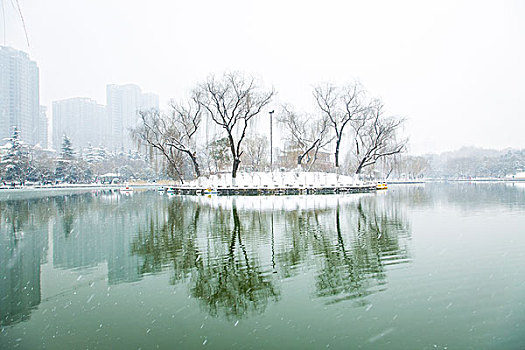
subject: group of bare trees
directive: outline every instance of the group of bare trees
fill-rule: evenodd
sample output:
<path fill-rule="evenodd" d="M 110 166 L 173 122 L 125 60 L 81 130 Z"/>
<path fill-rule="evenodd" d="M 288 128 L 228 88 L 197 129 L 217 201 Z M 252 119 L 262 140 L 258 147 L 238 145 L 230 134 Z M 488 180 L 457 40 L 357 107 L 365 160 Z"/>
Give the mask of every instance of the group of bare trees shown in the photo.
<path fill-rule="evenodd" d="M 338 172 L 341 165 L 341 155 L 345 150 L 350 156 L 347 162 L 347 171 L 360 174 L 364 168 L 375 164 L 379 160 L 403 152 L 408 140 L 399 138 L 398 134 L 404 119 L 387 115 L 381 100 L 368 98 L 364 89 L 359 83 L 355 82 L 348 85 L 340 87 L 330 84 L 314 86 L 313 94 L 318 110 L 316 114 L 298 114 L 288 106 L 283 106 L 280 121 L 285 126 L 287 140 L 292 148 L 297 151 L 297 165 L 302 167 L 311 168 L 321 150 L 333 144 L 334 166 Z"/>
<path fill-rule="evenodd" d="M 191 161 L 194 169 L 195 174 L 198 178 L 201 174 L 196 151 L 196 134 L 201 122 L 202 108 L 200 103 L 198 103 L 198 92 L 190 98 L 186 104 L 174 102 L 171 103 L 172 114 L 164 114 L 157 110 L 139 111 L 140 123 L 133 131 L 134 136 L 139 142 L 139 144 L 144 143 L 154 150 L 163 155 L 168 164 L 168 174 L 175 175 L 182 180 L 183 176 L 181 170 L 183 161 L 182 154 L 187 155 Z"/>
<path fill-rule="evenodd" d="M 186 102 L 171 102 L 171 114 L 166 114 L 153 110 L 140 112 L 141 123 L 132 131 L 139 144 L 144 143 L 164 156 L 169 165 L 170 171 L 183 181 L 182 168 L 182 155 L 186 155 L 192 162 L 195 177 L 199 177 L 201 172 L 197 153 L 199 149 L 197 132 L 205 114 L 223 130 L 232 163 L 232 177 L 236 178 L 245 148 L 243 145 L 252 119 L 259 115 L 270 102 L 275 93 L 273 89 L 269 90 L 262 89 L 254 77 L 250 77 L 238 72 L 226 73 L 220 78 L 210 75 L 207 80 L 197 85 L 192 91 Z M 218 145 L 223 143 L 214 142 Z"/>
<path fill-rule="evenodd" d="M 260 168 L 267 164 L 268 143 L 266 138 L 254 132 L 255 121 L 270 104 L 275 94 L 274 89 L 265 89 L 254 77 L 238 72 L 229 72 L 219 77 L 212 75 L 195 87 L 184 101 L 172 101 L 169 114 L 153 110 L 140 112 L 140 123 L 132 132 L 139 145 L 145 145 L 165 158 L 169 174 L 183 181 L 185 163 L 191 163 L 193 176 L 200 177 L 205 164 L 211 172 L 210 160 L 214 160 L 217 170 L 219 164 L 230 163 L 232 178 L 236 177 L 242 161 L 254 168 Z M 363 168 L 374 165 L 379 159 L 403 152 L 407 140 L 398 138 L 397 134 L 404 119 L 387 116 L 380 100 L 367 98 L 365 91 L 357 82 L 343 87 L 327 84 L 314 87 L 313 95 L 318 108 L 314 113 L 297 113 L 291 105 L 282 105 L 277 117 L 286 142 L 284 153 L 289 153 L 296 157 L 296 165 L 305 170 L 311 170 L 319 156 L 333 149 L 335 168 L 339 171 L 342 154 L 349 155 L 345 170 L 359 174 Z M 204 118 L 213 123 L 220 132 L 207 145 L 202 138 L 202 126 Z"/>

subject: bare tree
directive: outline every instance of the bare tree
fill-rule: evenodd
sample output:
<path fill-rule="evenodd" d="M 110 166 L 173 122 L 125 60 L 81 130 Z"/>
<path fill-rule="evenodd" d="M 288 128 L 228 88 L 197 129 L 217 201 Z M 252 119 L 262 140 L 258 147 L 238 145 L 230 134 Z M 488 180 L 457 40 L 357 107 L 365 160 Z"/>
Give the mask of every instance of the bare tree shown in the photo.
<path fill-rule="evenodd" d="M 133 137 L 140 143 L 145 143 L 151 148 L 156 150 L 162 154 L 168 163 L 168 170 L 176 175 L 181 182 L 184 183 L 182 174 L 180 157 L 181 153 L 173 144 L 170 140 L 169 136 L 171 132 L 172 125 L 158 110 L 152 110 L 148 111 L 143 111 L 139 112 L 140 119 L 140 123 L 132 132 Z"/>
<path fill-rule="evenodd" d="M 136 138 L 148 144 L 158 150 L 166 159 L 176 173 L 181 174 L 180 166 L 175 166 L 172 157 L 177 156 L 175 151 L 179 152 L 188 156 L 191 160 L 195 175 L 198 178 L 201 174 L 197 156 L 195 137 L 201 123 L 202 109 L 201 105 L 197 101 L 199 97 L 199 92 L 194 92 L 191 98 L 186 103 L 171 102 L 172 113 L 167 116 L 156 110 L 144 111 L 139 112 L 140 120 L 140 124 L 133 132 Z"/>
<path fill-rule="evenodd" d="M 187 155 L 191 159 L 196 177 L 200 177 L 201 174 L 196 151 L 197 148 L 195 140 L 195 136 L 200 125 L 202 117 L 202 107 L 199 102 L 200 92 L 194 91 L 192 96 L 186 104 L 173 101 L 171 102 L 172 112 L 171 128 L 169 128 L 167 137 L 169 144 L 181 152 Z"/>
<path fill-rule="evenodd" d="M 333 140 L 328 137 L 329 131 L 329 120 L 325 117 L 317 119 L 297 114 L 289 105 L 283 105 L 281 115 L 277 120 L 283 124 L 287 133 L 286 138 L 292 151 L 297 152 L 297 165 L 301 167 L 306 166 L 310 169 L 315 162 L 319 151 Z"/>
<path fill-rule="evenodd" d="M 326 84 L 322 86 L 315 86 L 313 93 L 314 97 L 318 106 L 329 122 L 331 128 L 334 132 L 335 148 L 334 157 L 335 155 L 335 167 L 338 168 L 340 164 L 339 159 L 340 149 L 341 143 L 345 129 L 349 122 L 357 118 L 367 110 L 368 106 L 364 105 L 363 98 L 365 93 L 361 85 L 357 81 L 340 88 L 330 84 Z"/>
<path fill-rule="evenodd" d="M 275 93 L 273 89 L 268 91 L 261 89 L 256 81 L 253 77 L 247 77 L 241 73 L 237 72 L 225 73 L 219 80 L 212 75 L 205 82 L 200 85 L 200 93 L 199 102 L 212 120 L 224 129 L 229 142 L 229 147 L 233 158 L 232 171 L 232 177 L 236 178 L 241 161 L 241 157 L 243 153 L 242 143 L 245 138 L 251 120 L 259 114 L 265 106 L 269 104 Z"/>
<path fill-rule="evenodd" d="M 398 155 L 394 155 L 390 157 L 385 157 L 379 162 L 382 176 L 385 180 L 388 180 L 391 175 L 397 170 L 399 170 L 400 166 L 400 161 L 399 157 L 396 156 Z"/>
<path fill-rule="evenodd" d="M 351 124 L 355 132 L 355 136 L 354 140 L 355 144 L 354 152 L 357 162 L 355 173 L 358 174 L 366 167 L 375 164 L 378 159 L 394 155 L 404 151 L 407 143 L 407 139 L 398 140 L 396 135 L 405 120 L 394 117 L 386 117 L 384 114 L 384 106 L 380 100 L 374 100 L 368 109 L 366 114 L 362 118 L 354 119 Z"/>
<path fill-rule="evenodd" d="M 257 134 L 255 134 L 247 137 L 244 147 L 245 155 L 252 169 L 256 171 L 262 171 L 267 164 L 268 150 L 269 147 L 267 138 Z"/>

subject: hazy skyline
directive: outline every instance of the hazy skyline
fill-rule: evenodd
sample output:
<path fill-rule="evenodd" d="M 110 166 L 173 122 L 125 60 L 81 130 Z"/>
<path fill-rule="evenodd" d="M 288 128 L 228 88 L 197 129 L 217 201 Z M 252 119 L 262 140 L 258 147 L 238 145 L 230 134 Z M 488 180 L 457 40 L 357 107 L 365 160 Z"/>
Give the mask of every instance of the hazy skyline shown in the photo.
<path fill-rule="evenodd" d="M 145 91 L 159 93 L 162 108 L 170 98 L 183 96 L 188 89 L 211 73 L 221 73 L 226 70 L 240 70 L 261 77 L 267 86 L 274 86 L 278 93 L 274 106 L 286 101 L 295 105 L 298 110 L 313 111 L 312 85 L 328 81 L 343 83 L 358 78 L 371 95 L 381 97 L 390 113 L 408 118 L 405 132 L 410 138 L 409 152 L 416 154 L 445 151 L 472 145 L 489 148 L 524 148 L 525 107 L 520 101 L 525 95 L 525 23 L 525 1 L 442 1 L 433 3 L 417 1 L 336 2 L 274 1 L 248 3 L 243 1 L 180 1 L 67 0 L 19 0 L 31 44 L 27 46 L 21 20 L 10 1 L 1 0 L 5 11 L 6 24 L 0 27 L 5 44 L 27 52 L 40 68 L 40 102 L 49 109 L 52 101 L 73 97 L 89 97 L 105 104 L 106 84 L 136 83 Z"/>

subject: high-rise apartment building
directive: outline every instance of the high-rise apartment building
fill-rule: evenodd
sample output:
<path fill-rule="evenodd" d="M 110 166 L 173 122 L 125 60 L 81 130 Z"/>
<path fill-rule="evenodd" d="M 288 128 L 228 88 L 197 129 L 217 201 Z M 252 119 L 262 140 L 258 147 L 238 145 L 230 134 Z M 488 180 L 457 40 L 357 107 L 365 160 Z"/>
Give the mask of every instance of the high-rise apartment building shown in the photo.
<path fill-rule="evenodd" d="M 45 149 L 48 147 L 48 126 L 47 107 L 43 106 L 40 106 L 39 112 L 38 124 L 35 142 Z"/>
<path fill-rule="evenodd" d="M 159 107 L 159 97 L 157 94 L 151 93 L 143 93 L 141 97 L 141 106 L 140 106 L 142 110 L 158 109 Z"/>
<path fill-rule="evenodd" d="M 53 102 L 53 146 L 58 152 L 61 148 L 64 134 L 68 136 L 71 140 L 74 148 L 81 149 L 89 146 L 90 144 L 94 146 L 101 145 L 107 145 L 109 137 L 109 124 L 104 106 L 89 98 L 77 97 Z"/>
<path fill-rule="evenodd" d="M 39 94 L 39 70 L 36 63 L 30 60 L 27 53 L 8 47 L 0 46 L 0 143 L 4 143 L 4 139 L 12 135 L 13 128 L 16 127 L 21 131 L 21 139 L 29 144 L 36 144 L 38 141 L 40 123 L 38 122 L 40 113 Z"/>
<path fill-rule="evenodd" d="M 150 93 L 142 93 L 141 88 L 134 84 L 119 85 L 109 84 L 107 87 L 107 109 L 108 119 L 111 124 L 111 134 L 110 147 L 115 150 L 122 150 L 126 151 L 134 148 L 131 136 L 131 129 L 137 126 L 139 119 L 138 113 L 140 110 L 159 109 L 159 99 L 157 95 Z"/>

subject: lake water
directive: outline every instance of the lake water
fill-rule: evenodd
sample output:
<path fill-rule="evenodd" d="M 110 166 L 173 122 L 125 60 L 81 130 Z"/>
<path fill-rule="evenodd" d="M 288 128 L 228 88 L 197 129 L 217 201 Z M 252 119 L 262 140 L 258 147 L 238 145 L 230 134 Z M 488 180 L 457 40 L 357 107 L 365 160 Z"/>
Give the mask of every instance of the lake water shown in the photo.
<path fill-rule="evenodd" d="M 525 341 L 525 184 L 454 184 L 394 185 L 388 191 L 370 194 L 269 197 L 171 197 L 151 191 L 127 195 L 111 192 L 42 195 L 0 194 L 0 349 L 147 349 L 252 348 L 301 349 L 308 348 L 421 349 L 524 349 Z"/>

